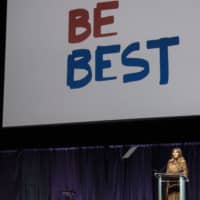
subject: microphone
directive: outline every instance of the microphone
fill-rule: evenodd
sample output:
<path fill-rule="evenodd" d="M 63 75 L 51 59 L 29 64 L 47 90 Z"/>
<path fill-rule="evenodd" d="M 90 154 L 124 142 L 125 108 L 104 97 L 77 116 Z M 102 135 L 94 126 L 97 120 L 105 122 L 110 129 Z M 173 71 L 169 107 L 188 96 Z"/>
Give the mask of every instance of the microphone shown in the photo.
<path fill-rule="evenodd" d="M 162 168 L 158 169 L 153 169 L 153 172 L 156 173 L 160 173 L 165 172 L 166 168 L 165 164 Z"/>
<path fill-rule="evenodd" d="M 165 165 L 158 171 L 163 172 L 166 170 L 166 165 Z"/>

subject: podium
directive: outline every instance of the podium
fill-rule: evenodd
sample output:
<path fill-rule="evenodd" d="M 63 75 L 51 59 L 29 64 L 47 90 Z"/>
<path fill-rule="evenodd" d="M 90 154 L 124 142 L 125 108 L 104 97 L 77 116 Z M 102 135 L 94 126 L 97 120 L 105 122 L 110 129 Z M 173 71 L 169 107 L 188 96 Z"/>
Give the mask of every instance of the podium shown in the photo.
<path fill-rule="evenodd" d="M 179 194 L 180 192 L 179 200 L 183 200 L 187 199 L 184 197 L 186 196 L 185 193 L 185 183 L 190 181 L 189 180 L 187 177 L 180 173 L 181 174 L 164 173 L 154 173 L 155 176 L 158 180 L 158 200 L 163 200 L 162 197 L 162 184 L 165 183 L 169 183 L 171 182 L 178 183 L 179 187 Z"/>

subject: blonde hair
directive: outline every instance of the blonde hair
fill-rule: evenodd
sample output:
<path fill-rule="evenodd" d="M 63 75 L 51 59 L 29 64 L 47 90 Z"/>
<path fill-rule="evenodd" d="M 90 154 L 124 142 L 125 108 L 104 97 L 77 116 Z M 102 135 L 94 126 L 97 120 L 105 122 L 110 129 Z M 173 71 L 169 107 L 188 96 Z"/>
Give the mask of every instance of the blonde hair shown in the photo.
<path fill-rule="evenodd" d="M 174 160 L 173 153 L 175 151 L 177 151 L 179 153 L 178 160 L 177 158 L 178 162 L 182 162 L 186 160 L 185 159 L 182 152 L 181 148 L 177 147 L 176 147 L 172 149 L 171 158 L 170 160 L 173 161 Z"/>
<path fill-rule="evenodd" d="M 183 157 L 182 151 L 181 148 L 177 147 L 176 147 L 172 149 L 172 154 L 175 150 L 176 151 L 179 153 L 179 158 L 182 157 Z M 173 155 L 172 156 L 173 158 Z"/>

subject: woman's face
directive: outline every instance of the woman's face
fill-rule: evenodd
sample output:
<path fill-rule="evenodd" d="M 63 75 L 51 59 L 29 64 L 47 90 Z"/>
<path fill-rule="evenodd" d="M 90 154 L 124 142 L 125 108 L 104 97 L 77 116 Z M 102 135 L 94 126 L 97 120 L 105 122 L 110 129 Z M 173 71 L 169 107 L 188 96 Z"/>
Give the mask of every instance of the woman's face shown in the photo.
<path fill-rule="evenodd" d="M 178 150 L 174 149 L 176 150 L 173 150 L 172 154 L 173 158 L 177 159 L 179 157 L 179 153 Z"/>

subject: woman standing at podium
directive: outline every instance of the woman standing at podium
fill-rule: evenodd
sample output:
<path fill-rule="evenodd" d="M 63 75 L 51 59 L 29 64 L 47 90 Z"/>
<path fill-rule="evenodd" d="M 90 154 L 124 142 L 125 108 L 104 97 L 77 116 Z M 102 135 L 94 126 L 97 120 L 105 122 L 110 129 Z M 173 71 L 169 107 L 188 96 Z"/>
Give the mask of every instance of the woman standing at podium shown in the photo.
<path fill-rule="evenodd" d="M 188 175 L 188 169 L 186 161 L 182 153 L 182 150 L 179 148 L 173 148 L 172 151 L 171 157 L 168 161 L 167 166 L 167 173 L 174 174 L 178 174 L 182 173 L 183 175 L 187 177 Z M 172 183 L 168 183 L 167 188 L 167 200 L 179 200 L 179 183 L 174 182 Z"/>

